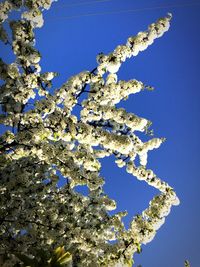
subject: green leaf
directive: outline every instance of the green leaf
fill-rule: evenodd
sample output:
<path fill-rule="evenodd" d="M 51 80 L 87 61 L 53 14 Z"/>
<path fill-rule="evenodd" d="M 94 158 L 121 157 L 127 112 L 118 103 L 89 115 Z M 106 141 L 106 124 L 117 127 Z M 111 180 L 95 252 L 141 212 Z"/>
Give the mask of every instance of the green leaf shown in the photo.
<path fill-rule="evenodd" d="M 184 265 L 186 267 L 190 267 L 190 264 L 188 260 L 185 260 Z"/>
<path fill-rule="evenodd" d="M 67 252 L 59 258 L 58 261 L 60 264 L 61 265 L 63 265 L 71 261 L 72 261 L 72 255 L 68 252 Z"/>
<path fill-rule="evenodd" d="M 142 252 L 142 249 L 140 244 L 138 244 L 137 247 L 137 252 L 138 254 Z"/>
<path fill-rule="evenodd" d="M 130 267 L 132 267 L 134 262 L 132 258 L 131 259 L 127 259 L 125 260 L 125 264 L 126 264 Z"/>

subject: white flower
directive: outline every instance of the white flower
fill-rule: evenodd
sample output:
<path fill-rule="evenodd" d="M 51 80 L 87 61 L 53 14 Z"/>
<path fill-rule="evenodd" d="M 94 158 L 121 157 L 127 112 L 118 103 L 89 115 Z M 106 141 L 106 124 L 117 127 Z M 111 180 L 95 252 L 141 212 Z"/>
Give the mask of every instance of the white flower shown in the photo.
<path fill-rule="evenodd" d="M 107 71 L 113 74 L 117 72 L 119 69 L 121 65 L 121 63 L 119 62 L 109 62 L 107 66 Z"/>

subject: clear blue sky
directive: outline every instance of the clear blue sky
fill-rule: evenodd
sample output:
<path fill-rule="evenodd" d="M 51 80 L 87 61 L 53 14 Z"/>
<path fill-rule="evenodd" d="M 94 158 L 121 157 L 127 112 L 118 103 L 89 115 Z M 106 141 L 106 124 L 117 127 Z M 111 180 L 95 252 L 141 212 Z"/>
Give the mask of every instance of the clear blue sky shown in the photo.
<path fill-rule="evenodd" d="M 130 97 L 128 101 L 121 103 L 128 111 L 149 119 L 153 122 L 153 128 L 156 137 L 166 137 L 167 141 L 157 150 L 152 151 L 149 155 L 148 167 L 153 169 L 158 176 L 174 187 L 181 201 L 180 206 L 173 208 L 163 227 L 159 230 L 157 235 L 152 242 L 143 247 L 143 252 L 135 257 L 135 266 L 140 264 L 144 267 L 182 267 L 185 259 L 189 260 L 192 267 L 200 267 L 200 261 L 199 253 L 200 247 L 200 209 L 199 204 L 200 174 L 199 170 L 200 132 L 200 38 L 200 1 L 181 0 L 177 1 L 145 0 L 111 0 L 97 3 L 96 0 L 60 0 L 53 4 L 52 10 L 45 12 L 45 24 L 43 28 L 36 30 L 37 46 L 42 55 L 42 71 L 56 71 L 60 73 L 59 77 L 55 78 L 55 88 L 59 86 L 71 76 L 84 70 L 92 70 L 96 65 L 96 55 L 100 52 L 109 53 L 119 44 L 125 43 L 128 37 L 146 29 L 148 25 L 169 12 L 173 14 L 171 29 L 161 38 L 156 40 L 154 44 L 134 58 L 123 64 L 119 72 L 119 78 L 126 80 L 135 78 L 155 87 L 155 92 L 144 92 Z M 128 210 L 129 214 L 125 220 L 127 227 L 132 216 L 146 208 L 152 197 L 158 192 L 152 189 L 144 183 L 136 180 L 123 169 L 117 169 L 112 158 L 104 160 L 102 174 L 106 179 L 105 191 L 118 202 L 118 210 Z M 114 12 L 115 10 L 120 13 L 93 15 L 97 13 Z M 129 12 L 119 12 L 123 10 L 137 10 Z M 83 14 L 94 14 L 90 16 L 80 16 Z M 164 8 L 157 8 L 162 6 L 172 6 Z"/>

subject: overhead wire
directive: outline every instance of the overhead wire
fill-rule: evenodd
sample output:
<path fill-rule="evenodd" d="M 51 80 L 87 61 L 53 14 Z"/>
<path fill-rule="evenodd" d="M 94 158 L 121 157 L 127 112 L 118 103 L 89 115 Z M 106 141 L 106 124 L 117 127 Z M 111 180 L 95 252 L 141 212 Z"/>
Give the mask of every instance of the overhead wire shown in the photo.
<path fill-rule="evenodd" d="M 56 6 L 55 4 L 54 8 L 70 7 L 81 6 L 95 4 L 107 2 L 110 2 L 114 0 L 94 0 L 96 1 L 81 2 L 69 4 L 64 4 Z"/>
<path fill-rule="evenodd" d="M 51 17 L 47 18 L 50 20 L 65 19 L 71 19 L 75 18 L 86 17 L 102 15 L 107 15 L 118 14 L 136 12 L 150 10 L 162 9 L 171 8 L 185 7 L 189 6 L 200 5 L 200 2 L 192 2 L 194 3 L 189 2 L 187 3 L 166 5 L 162 6 L 147 7 L 141 8 L 129 9 L 116 11 L 98 12 L 94 13 L 90 13 L 75 15 L 69 16 L 55 17 Z M 106 1 L 112 1 L 110 0 L 103 0 Z M 95 2 L 99 2 L 101 1 L 97 1 Z"/>

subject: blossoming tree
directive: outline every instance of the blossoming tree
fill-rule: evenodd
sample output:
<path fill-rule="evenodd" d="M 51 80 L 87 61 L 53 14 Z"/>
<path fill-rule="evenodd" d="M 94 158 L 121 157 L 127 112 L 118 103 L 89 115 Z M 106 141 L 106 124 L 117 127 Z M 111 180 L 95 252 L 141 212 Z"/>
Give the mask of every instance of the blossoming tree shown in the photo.
<path fill-rule="evenodd" d="M 159 147 L 165 139 L 159 138 L 153 138 L 144 143 L 137 135 L 137 131 L 146 133 L 150 125 L 149 121 L 125 110 L 115 106 L 122 100 L 127 99 L 129 95 L 152 89 L 140 81 L 135 80 L 125 81 L 117 81 L 117 73 L 122 63 L 128 58 L 135 56 L 149 46 L 169 28 L 171 15 L 160 19 L 149 26 L 147 31 L 141 32 L 127 40 L 126 44 L 117 46 L 113 52 L 107 55 L 101 54 L 97 56 L 98 67 L 91 71 L 84 71 L 72 77 L 52 94 L 48 91 L 52 84 L 52 80 L 57 74 L 53 72 L 42 73 L 40 65 L 40 54 L 35 47 L 34 28 L 41 27 L 43 23 L 42 10 L 51 8 L 52 0 L 6 0 L 0 4 L 0 40 L 10 46 L 16 58 L 14 62 L 9 65 L 0 58 L 0 73 L 1 85 L 0 98 L 2 109 L 0 120 L 5 130 L 0 139 L 0 252 L 2 266 L 79 266 L 84 267 L 113 266 L 132 266 L 133 262 L 132 258 L 134 253 L 140 251 L 140 246 L 151 241 L 169 213 L 172 205 L 177 205 L 179 201 L 172 187 L 157 177 L 153 170 L 146 168 L 148 151 Z M 131 175 L 157 189 L 161 192 L 151 200 L 147 209 L 132 219 L 128 231 L 124 226 L 122 219 L 126 212 L 120 212 L 110 216 L 109 211 L 116 209 L 116 203 L 105 194 L 103 189 L 104 179 L 100 174 L 101 168 L 100 159 L 114 154 L 117 167 L 123 167 Z M 22 19 L 8 21 L 8 14 L 13 10 L 19 10 Z M 76 186 L 84 185 L 88 187 L 89 192 L 87 196 L 76 192 Z M 80 118 L 73 114 L 73 108 L 77 105 L 81 106 Z M 66 180 L 66 184 L 59 188 L 57 184 L 61 174 Z M 82 101 L 78 100 L 84 91 L 87 97 Z M 137 167 L 136 158 L 140 163 Z M 29 105 L 32 98 L 33 105 Z"/>

